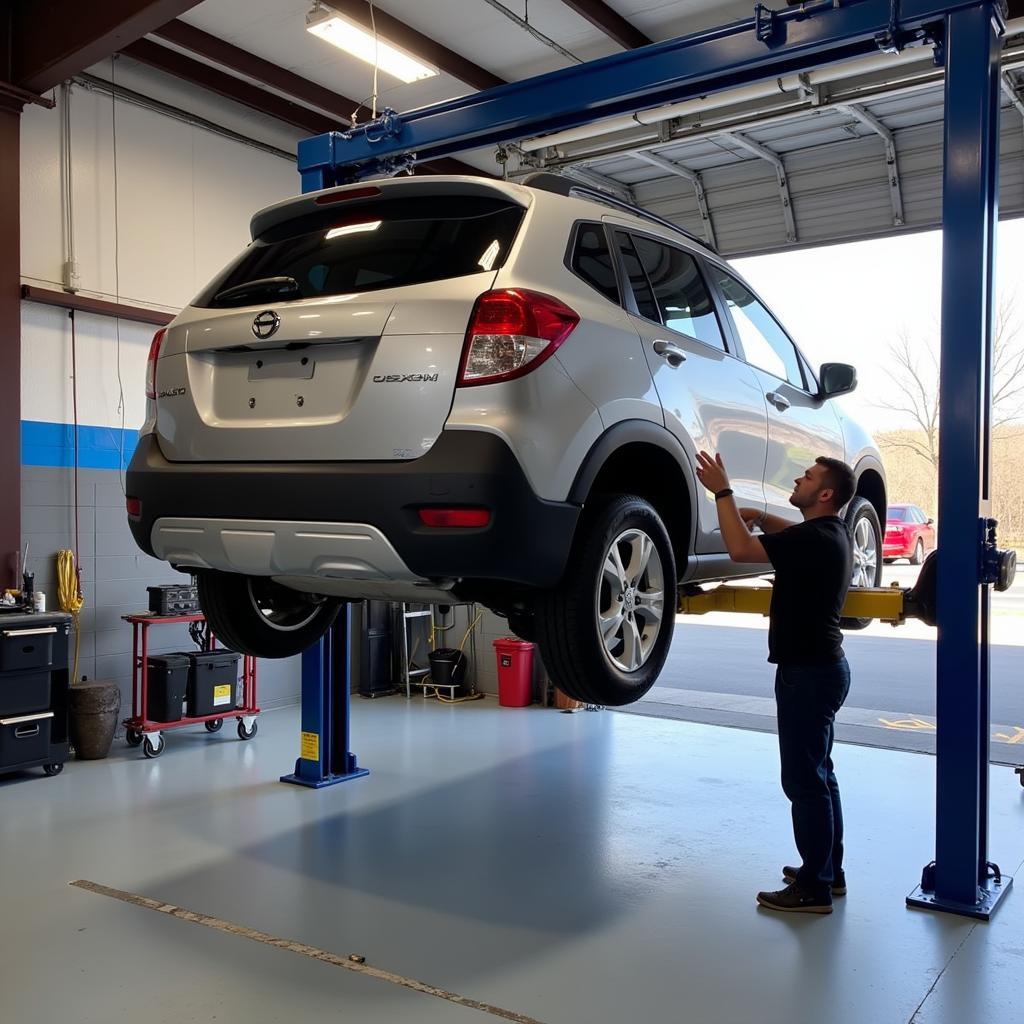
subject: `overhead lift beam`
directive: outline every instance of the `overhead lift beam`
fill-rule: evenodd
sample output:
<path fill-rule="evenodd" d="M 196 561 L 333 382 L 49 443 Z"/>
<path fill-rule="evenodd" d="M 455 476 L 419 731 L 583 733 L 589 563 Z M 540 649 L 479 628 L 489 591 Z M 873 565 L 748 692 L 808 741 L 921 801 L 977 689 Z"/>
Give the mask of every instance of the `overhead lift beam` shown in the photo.
<path fill-rule="evenodd" d="M 392 111 L 351 131 L 330 133 L 300 143 L 299 159 L 304 191 L 402 169 L 410 163 L 590 123 L 603 118 L 688 99 L 877 52 L 895 30 L 897 46 L 920 39 L 926 26 L 942 23 L 950 12 L 973 8 L 978 0 L 953 2 L 934 0 L 854 0 L 837 7 L 832 0 L 813 0 L 797 7 L 672 40 L 657 43 L 399 115 Z"/>
<path fill-rule="evenodd" d="M 629 52 L 402 115 L 392 112 L 349 133 L 332 133 L 300 143 L 299 162 L 304 192 L 327 187 L 470 147 L 499 143 L 591 122 L 609 116 L 700 95 L 920 41 L 932 42 L 946 67 L 944 147 L 939 513 L 944 539 L 937 571 L 937 785 L 935 862 L 924 869 L 921 886 L 906 900 L 911 905 L 988 919 L 1013 882 L 988 862 L 989 588 L 1005 572 L 1008 555 L 995 549 L 995 523 L 989 519 L 994 234 L 997 221 L 998 138 L 1001 40 L 1005 30 L 1006 0 L 851 0 L 841 6 L 821 0 L 777 13 L 758 5 L 753 19 Z"/>

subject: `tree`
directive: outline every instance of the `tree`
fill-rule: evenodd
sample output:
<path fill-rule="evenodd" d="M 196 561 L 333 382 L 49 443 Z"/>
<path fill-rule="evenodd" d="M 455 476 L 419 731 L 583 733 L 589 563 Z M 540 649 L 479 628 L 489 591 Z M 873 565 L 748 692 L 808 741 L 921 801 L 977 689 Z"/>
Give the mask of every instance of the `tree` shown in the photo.
<path fill-rule="evenodd" d="M 887 437 L 885 447 L 906 449 L 930 464 L 936 474 L 938 466 L 939 412 L 939 365 L 937 340 L 938 330 L 929 340 L 915 339 L 904 329 L 887 348 L 892 367 L 893 394 L 876 406 L 909 418 L 911 431 Z M 1016 296 L 1004 296 L 1000 300 L 993 327 L 992 427 L 998 428 L 1020 419 L 1024 408 L 1024 338 L 1018 321 Z"/>

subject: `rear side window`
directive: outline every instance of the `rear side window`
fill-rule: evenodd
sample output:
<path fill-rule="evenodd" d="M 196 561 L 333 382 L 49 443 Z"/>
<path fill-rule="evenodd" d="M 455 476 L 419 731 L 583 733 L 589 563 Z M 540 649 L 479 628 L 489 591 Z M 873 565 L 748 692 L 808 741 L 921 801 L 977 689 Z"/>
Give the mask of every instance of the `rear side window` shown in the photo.
<path fill-rule="evenodd" d="M 619 290 L 603 224 L 582 223 L 577 228 L 570 260 L 570 269 L 576 275 L 615 304 L 620 304 Z"/>
<path fill-rule="evenodd" d="M 660 243 L 640 235 L 634 237 L 635 247 L 654 292 L 655 299 L 664 325 L 721 350 L 725 351 L 725 343 L 712 301 L 695 260 L 690 254 L 678 248 Z"/>
<path fill-rule="evenodd" d="M 661 322 L 656 302 L 645 272 L 629 235 L 616 231 L 615 239 L 626 275 L 636 303 L 639 315 L 654 322 Z"/>
<path fill-rule="evenodd" d="M 504 264 L 523 218 L 524 209 L 503 198 L 442 196 L 386 199 L 317 211 L 278 226 L 256 241 L 199 295 L 192 305 L 209 308 L 254 304 L 264 300 L 258 291 L 237 290 L 249 282 L 273 278 L 295 280 L 289 294 L 282 291 L 280 282 L 270 298 L 298 299 L 379 290 L 453 278 L 498 269 Z M 217 297 L 229 289 L 236 289 L 236 294 Z"/>

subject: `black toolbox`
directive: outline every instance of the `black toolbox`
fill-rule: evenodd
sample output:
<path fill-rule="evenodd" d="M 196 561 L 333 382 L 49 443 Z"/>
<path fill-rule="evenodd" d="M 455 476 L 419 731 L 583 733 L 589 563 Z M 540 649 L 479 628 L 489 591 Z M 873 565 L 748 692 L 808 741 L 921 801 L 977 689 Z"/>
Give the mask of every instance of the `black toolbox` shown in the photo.
<path fill-rule="evenodd" d="M 149 609 L 151 614 L 161 616 L 196 614 L 200 611 L 197 589 L 195 585 L 161 585 L 147 587 L 149 598 Z"/>
<path fill-rule="evenodd" d="M 0 673 L 0 716 L 4 717 L 48 710 L 51 704 L 51 671 L 46 669 L 42 671 Z"/>
<path fill-rule="evenodd" d="M 53 663 L 54 640 L 58 633 L 58 626 L 47 622 L 32 624 L 0 622 L 0 672 L 19 671 L 34 669 L 43 669 L 48 670 Z"/>
<path fill-rule="evenodd" d="M 173 722 L 181 720 L 183 704 L 185 700 L 189 680 L 190 664 L 188 654 L 150 655 L 147 659 L 147 698 L 146 717 L 150 720 L 158 722 Z"/>
<path fill-rule="evenodd" d="M 50 758 L 52 725 L 55 714 L 53 709 L 28 715 L 4 717 L 0 718 L 0 771 L 6 771 L 40 763 Z"/>
<path fill-rule="evenodd" d="M 230 714 L 237 705 L 238 668 L 240 656 L 237 652 L 224 649 L 204 652 L 189 652 L 188 695 L 188 713 L 190 717 L 201 717 L 219 713 Z"/>

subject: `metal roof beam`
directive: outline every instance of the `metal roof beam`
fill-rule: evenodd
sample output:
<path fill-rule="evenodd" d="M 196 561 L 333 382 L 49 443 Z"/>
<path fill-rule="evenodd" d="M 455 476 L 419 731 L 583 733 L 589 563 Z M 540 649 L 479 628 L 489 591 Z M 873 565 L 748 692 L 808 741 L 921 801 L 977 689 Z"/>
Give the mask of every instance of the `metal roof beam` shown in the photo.
<path fill-rule="evenodd" d="M 228 69 L 333 115 L 348 124 L 359 103 L 294 73 L 180 20 L 175 20 L 153 30 L 152 34 L 214 62 Z"/>
<path fill-rule="evenodd" d="M 634 26 L 625 18 L 601 0 L 561 0 L 564 4 L 581 16 L 625 49 L 632 49 L 652 44 L 652 40 Z"/>
<path fill-rule="evenodd" d="M 890 0 L 865 0 L 836 6 L 832 0 L 808 0 L 772 14 L 769 39 L 763 22 L 753 18 L 611 56 L 398 115 L 392 111 L 345 134 L 302 141 L 298 158 L 306 190 L 377 174 L 383 168 L 574 127 L 607 117 L 696 97 L 875 53 L 894 31 L 897 45 L 921 39 L 952 12 L 975 8 L 979 0 L 903 0 L 895 7 Z"/>
<path fill-rule="evenodd" d="M 894 133 L 876 117 L 864 108 L 854 104 L 848 104 L 841 107 L 856 120 L 883 138 L 885 148 L 887 176 L 893 213 L 893 224 L 898 227 L 904 224 L 904 213 L 901 186 L 895 142 Z"/>
<path fill-rule="evenodd" d="M 1014 83 L 1009 72 L 1003 71 L 1001 77 L 1001 86 L 1003 91 L 1017 111 L 1024 117 L 1024 96 L 1020 87 Z"/>
<path fill-rule="evenodd" d="M 772 164 L 776 172 L 780 196 L 786 228 L 786 238 L 788 242 L 794 243 L 798 240 L 787 176 L 782 158 L 768 148 L 738 132 L 734 132 L 723 136 L 755 156 Z"/>
<path fill-rule="evenodd" d="M 11 5 L 12 32 L 11 81 L 19 87 L 37 93 L 44 92 L 93 64 L 110 56 L 154 29 L 197 5 L 200 0 L 110 0 L 84 5 L 78 0 L 24 0 Z"/>
<path fill-rule="evenodd" d="M 670 174 L 684 178 L 692 184 L 698 208 L 702 221 L 705 238 L 711 247 L 717 249 L 717 244 L 709 209 L 702 177 L 700 173 L 689 169 L 675 162 L 649 151 L 639 150 L 629 155 L 661 169 Z"/>
<path fill-rule="evenodd" d="M 371 13 L 371 5 L 365 0 L 326 0 L 323 6 L 334 10 L 372 31 L 374 23 L 379 36 L 398 46 L 449 75 L 478 90 L 489 89 L 503 84 L 507 81 L 478 65 L 433 39 L 419 32 L 375 5 Z"/>

